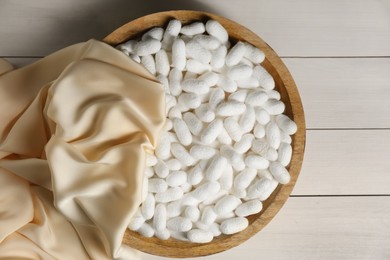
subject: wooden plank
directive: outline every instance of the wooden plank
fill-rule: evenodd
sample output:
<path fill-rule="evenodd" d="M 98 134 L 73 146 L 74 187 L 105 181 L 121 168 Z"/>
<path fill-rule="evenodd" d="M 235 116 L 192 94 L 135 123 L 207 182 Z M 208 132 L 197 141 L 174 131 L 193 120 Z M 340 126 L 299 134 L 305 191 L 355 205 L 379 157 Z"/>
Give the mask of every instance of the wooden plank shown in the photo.
<path fill-rule="evenodd" d="M 294 78 L 300 92 L 305 112 L 306 122 L 307 128 L 390 128 L 390 58 L 341 58 L 313 59 L 283 59 Z"/>
<path fill-rule="evenodd" d="M 338 130 L 312 131 L 308 130 L 305 156 L 302 171 L 292 195 L 365 194 L 390 194 L 390 177 L 389 173 L 390 165 L 390 150 L 386 148 L 390 146 L 390 130 Z M 342 110 L 336 111 L 335 107 L 341 106 L 339 102 L 333 101 L 336 91 L 342 91 L 343 87 L 350 85 L 358 91 L 362 89 L 368 89 L 369 79 L 374 80 L 375 73 L 372 68 L 361 80 L 354 81 L 354 76 L 359 77 L 358 72 L 350 76 L 349 84 L 340 82 L 338 87 L 333 84 L 321 84 L 319 88 L 314 83 L 323 77 L 317 72 L 317 77 L 311 73 L 316 73 L 316 69 L 311 70 L 310 67 L 321 66 L 317 64 L 325 64 L 318 71 L 326 71 L 333 64 L 344 63 L 337 68 L 347 70 L 352 61 L 348 62 L 341 58 L 331 62 L 327 59 L 309 59 L 310 65 L 305 63 L 305 59 L 299 59 L 303 64 L 297 62 L 293 59 L 288 59 L 287 64 L 296 78 L 304 103 L 308 127 L 323 127 L 312 122 L 322 122 L 314 117 L 316 112 L 324 121 L 333 119 L 328 111 L 333 109 L 334 117 L 338 117 Z M 367 97 L 366 106 L 372 111 L 373 115 L 359 109 L 363 119 L 371 120 L 370 124 L 361 123 L 360 127 L 372 127 L 389 126 L 385 113 L 374 113 L 376 103 L 386 105 L 386 95 L 378 95 L 370 94 L 368 90 L 364 90 L 360 98 Z M 372 59 L 359 59 L 358 63 L 369 69 L 370 64 L 378 70 L 390 69 L 389 59 L 375 59 L 381 66 L 371 63 Z M 390 82 L 390 78 L 383 70 L 377 77 L 378 84 L 384 87 L 375 87 L 375 84 L 370 85 L 370 88 L 382 89 L 383 93 L 387 91 L 385 85 Z M 339 117 L 338 124 L 328 124 L 329 127 L 347 127 L 358 126 L 358 115 L 351 114 L 350 118 L 355 118 L 354 124 L 340 124 L 344 122 L 349 122 L 347 118 Z M 14 64 L 19 64 L 31 61 L 35 59 L 8 59 Z M 327 98 L 322 99 L 330 104 L 320 106 L 321 96 L 327 94 Z M 308 77 L 304 78 L 301 74 L 305 69 L 309 70 Z M 371 118 L 381 118 L 384 124 L 379 121 L 373 122 Z M 341 75 L 337 75 L 333 81 L 336 85 Z M 330 91 L 325 91 L 323 95 L 322 89 L 327 87 L 334 89 Z M 349 100 L 346 90 L 345 94 L 339 96 Z M 381 61 L 386 60 L 386 64 Z"/>
<path fill-rule="evenodd" d="M 234 260 L 238 259 L 253 260 L 263 259 L 272 260 L 298 259 L 305 260 L 326 260 L 330 259 L 357 260 L 369 260 L 390 259 L 390 213 L 389 209 L 390 197 L 341 197 L 337 198 L 290 198 L 283 208 L 267 227 L 243 244 L 225 252 L 203 258 L 188 258 L 192 260 L 198 259 L 219 260 Z M 142 254 L 142 260 L 170 259 Z"/>
<path fill-rule="evenodd" d="M 334 130 L 310 131 L 307 131 L 307 139 L 305 155 L 302 170 L 292 194 L 295 195 L 326 195 L 330 194 L 337 195 L 360 194 L 390 194 L 390 148 L 390 130 Z"/>
<path fill-rule="evenodd" d="M 390 58 L 309 58 L 285 58 L 283 60 L 288 67 L 296 82 L 301 96 L 305 112 L 306 122 L 307 128 L 390 128 L 390 120 L 388 115 L 390 114 Z M 17 66 L 25 65 L 36 60 L 36 58 L 13 58 L 9 61 Z"/>
<path fill-rule="evenodd" d="M 20 0 L 3 0 L 0 4 L 0 14 L 2 18 L 0 25 L 0 56 L 13 55 L 21 55 L 25 56 L 46 55 L 51 52 L 71 44 L 93 38 L 100 39 L 119 26 L 137 17 L 159 11 L 179 9 L 192 9 L 212 12 L 225 16 L 246 26 L 258 34 L 273 47 L 280 56 L 379 56 L 390 55 L 390 39 L 389 2 L 385 0 L 368 1 L 362 0 L 351 1 L 347 0 L 332 1 L 312 0 L 299 0 L 295 1 L 277 0 L 273 1 L 261 0 L 249 0 L 241 2 L 238 9 L 236 0 L 218 0 L 203 2 L 188 0 L 179 0 L 163 1 L 157 0 L 136 2 L 124 0 L 111 1 L 99 0 L 85 0 L 81 2 L 76 0 L 63 1 L 43 0 L 26 1 Z"/>

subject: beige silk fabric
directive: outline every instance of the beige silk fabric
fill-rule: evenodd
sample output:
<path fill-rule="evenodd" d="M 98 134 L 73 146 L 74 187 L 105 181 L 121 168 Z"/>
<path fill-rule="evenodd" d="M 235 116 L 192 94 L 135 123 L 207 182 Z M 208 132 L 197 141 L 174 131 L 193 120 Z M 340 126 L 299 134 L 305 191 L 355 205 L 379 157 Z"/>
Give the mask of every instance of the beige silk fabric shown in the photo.
<path fill-rule="evenodd" d="M 101 42 L 92 40 L 65 48 L 30 65 L 14 71 L 6 61 L 0 60 L 0 259 L 137 259 L 137 252 L 122 244 L 122 238 L 132 217 L 141 203 L 143 173 L 146 153 L 153 150 L 165 120 L 165 98 L 163 89 L 153 76 L 142 67 L 117 50 Z"/>

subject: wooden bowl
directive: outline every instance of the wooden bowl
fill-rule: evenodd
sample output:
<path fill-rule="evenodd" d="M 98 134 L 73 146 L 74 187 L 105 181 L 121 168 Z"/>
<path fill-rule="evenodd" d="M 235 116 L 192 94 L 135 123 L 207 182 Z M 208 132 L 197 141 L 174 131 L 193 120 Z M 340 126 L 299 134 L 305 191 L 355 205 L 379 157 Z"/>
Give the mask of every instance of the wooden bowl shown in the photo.
<path fill-rule="evenodd" d="M 160 256 L 181 258 L 202 256 L 214 254 L 234 247 L 242 243 L 258 232 L 270 222 L 287 200 L 295 184 L 301 168 L 305 145 L 305 124 L 303 108 L 297 88 L 292 77 L 284 64 L 275 52 L 258 36 L 246 28 L 228 19 L 209 13 L 194 11 L 169 11 L 152 14 L 142 17 L 132 21 L 117 29 L 106 37 L 102 41 L 114 46 L 133 38 L 137 38 L 152 27 L 165 27 L 171 19 L 179 19 L 184 25 L 196 21 L 201 21 L 205 22 L 211 18 L 221 23 L 227 29 L 231 42 L 242 41 L 248 42 L 260 49 L 265 53 L 265 60 L 262 64 L 273 77 L 276 84 L 276 89 L 280 92 L 282 99 L 286 106 L 285 114 L 294 120 L 298 127 L 298 131 L 292 138 L 292 143 L 293 151 L 292 160 L 288 168 L 291 175 L 291 181 L 285 185 L 279 185 L 273 193 L 267 200 L 263 202 L 263 210 L 259 213 L 248 217 L 249 223 L 249 227 L 243 231 L 232 235 L 222 235 L 215 238 L 212 242 L 205 244 L 199 244 L 170 239 L 165 241 L 157 238 L 146 238 L 133 231 L 128 230 L 125 235 L 123 240 L 126 245 L 144 252 Z"/>

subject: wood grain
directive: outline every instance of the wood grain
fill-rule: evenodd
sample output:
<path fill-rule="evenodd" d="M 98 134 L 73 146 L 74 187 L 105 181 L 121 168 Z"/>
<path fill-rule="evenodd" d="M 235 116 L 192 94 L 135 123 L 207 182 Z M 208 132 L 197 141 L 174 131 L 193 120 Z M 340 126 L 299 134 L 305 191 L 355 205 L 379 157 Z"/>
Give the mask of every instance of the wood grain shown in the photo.
<path fill-rule="evenodd" d="M 270 44 L 279 55 L 284 56 L 390 56 L 390 20 L 389 16 L 390 4 L 389 0 L 376 0 L 372 1 L 360 0 L 297 0 L 293 1 L 279 0 L 270 1 L 264 0 L 247 0 L 239 2 L 232 0 L 197 1 L 191 0 L 171 0 L 167 1 L 155 0 L 144 1 L 134 0 L 115 0 L 111 1 L 101 0 L 70 0 L 66 1 L 56 0 L 1 0 L 0 5 L 0 33 L 1 37 L 0 46 L 0 56 L 17 55 L 29 56 L 46 55 L 71 44 L 87 40 L 91 38 L 101 39 L 105 35 L 126 22 L 144 15 L 160 11 L 180 9 L 188 9 L 212 12 L 236 21 L 252 30 Z"/>
<path fill-rule="evenodd" d="M 390 130 L 329 130 L 313 131 L 307 130 L 307 142 L 305 154 L 305 158 L 300 176 L 292 194 L 297 195 L 345 195 L 376 194 L 390 194 L 390 148 Z"/>
<path fill-rule="evenodd" d="M 390 58 L 349 58 L 337 59 L 333 58 L 315 59 L 283 59 L 291 72 L 299 88 L 304 106 L 307 125 L 308 128 L 390 128 Z"/>
<path fill-rule="evenodd" d="M 229 249 L 238 245 L 248 239 L 262 229 L 277 213 L 288 198 L 294 186 L 299 174 L 302 163 L 305 144 L 305 126 L 303 109 L 297 88 L 289 72 L 281 60 L 273 50 L 261 39 L 255 34 L 244 27 L 230 20 L 209 13 L 190 11 L 168 11 L 154 14 L 142 17 L 124 25 L 113 32 L 103 39 L 103 41 L 114 46 L 127 40 L 140 36 L 149 29 L 157 26 L 161 27 L 165 27 L 171 19 L 177 19 L 186 24 L 196 21 L 205 21 L 212 19 L 219 21 L 228 32 L 231 41 L 245 41 L 263 50 L 266 58 L 262 64 L 275 79 L 276 88 L 280 93 L 283 101 L 286 105 L 285 114 L 294 120 L 298 127 L 298 131 L 292 138 L 293 155 L 288 169 L 292 178 L 289 183 L 278 187 L 272 195 L 267 200 L 263 202 L 263 209 L 260 213 L 248 217 L 249 223 L 249 227 L 243 231 L 229 236 L 222 235 L 216 238 L 212 242 L 205 244 L 197 244 L 171 239 L 165 241 L 154 238 L 146 238 L 135 232 L 128 230 L 124 237 L 124 243 L 141 251 L 162 256 L 179 257 L 183 258 L 188 257 L 209 255 Z"/>
<path fill-rule="evenodd" d="M 303 260 L 327 260 L 331 259 L 354 260 L 383 260 L 390 259 L 390 197 L 340 197 L 336 198 L 290 198 L 279 213 L 266 228 L 246 242 L 237 247 L 225 252 L 203 258 L 189 258 L 188 260 L 204 259 L 211 260 L 235 260 L 239 259 L 248 260 L 257 260 L 261 259 L 272 260 L 298 259 Z M 142 260 L 161 260 L 165 258 L 142 254 Z"/>

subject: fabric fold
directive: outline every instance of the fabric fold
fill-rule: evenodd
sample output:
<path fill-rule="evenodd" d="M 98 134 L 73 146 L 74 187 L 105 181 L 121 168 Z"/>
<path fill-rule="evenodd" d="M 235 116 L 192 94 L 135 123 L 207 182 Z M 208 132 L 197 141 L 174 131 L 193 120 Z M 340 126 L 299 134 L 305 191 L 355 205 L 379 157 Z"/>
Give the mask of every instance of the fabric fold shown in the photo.
<path fill-rule="evenodd" d="M 141 202 L 143 172 L 146 152 L 154 149 L 165 119 L 165 98 L 163 88 L 147 70 L 110 46 L 93 39 L 61 50 L 27 67 L 12 71 L 2 63 L 4 73 L 0 75 L 0 173 L 1 185 L 8 188 L 0 193 L 0 257 L 31 259 L 38 255 L 43 259 L 136 259 L 137 253 L 122 244 L 122 238 L 131 219 Z M 14 200 L 6 194 L 16 194 L 22 191 L 17 199 L 25 198 L 24 202 L 10 207 Z M 14 250 L 21 247 L 20 253 Z"/>

